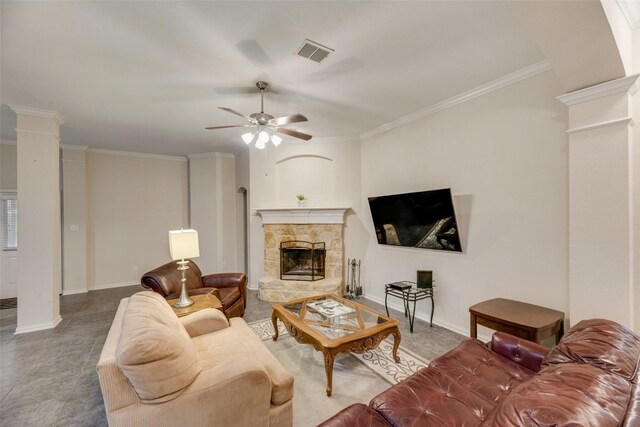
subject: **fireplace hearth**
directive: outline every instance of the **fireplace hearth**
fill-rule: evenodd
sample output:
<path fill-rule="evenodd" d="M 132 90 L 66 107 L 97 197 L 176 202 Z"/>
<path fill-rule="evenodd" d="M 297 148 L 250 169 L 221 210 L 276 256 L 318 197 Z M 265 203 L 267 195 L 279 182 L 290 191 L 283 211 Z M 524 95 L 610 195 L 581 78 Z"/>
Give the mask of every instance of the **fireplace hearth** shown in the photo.
<path fill-rule="evenodd" d="M 280 243 L 280 280 L 313 281 L 325 278 L 325 263 L 326 251 L 324 242 L 312 242 L 296 240 L 284 241 Z"/>

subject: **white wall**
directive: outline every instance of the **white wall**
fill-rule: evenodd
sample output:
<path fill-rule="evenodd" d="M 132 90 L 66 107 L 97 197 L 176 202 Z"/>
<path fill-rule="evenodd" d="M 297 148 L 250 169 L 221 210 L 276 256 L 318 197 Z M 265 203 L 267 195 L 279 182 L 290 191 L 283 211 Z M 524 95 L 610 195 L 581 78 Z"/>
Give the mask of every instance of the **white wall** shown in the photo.
<path fill-rule="evenodd" d="M 87 281 L 90 289 L 138 283 L 142 274 L 170 260 L 168 245 L 168 231 L 187 226 L 188 191 L 187 162 L 182 161 L 98 153 L 90 150 L 87 154 L 86 164 L 87 172 Z"/>
<path fill-rule="evenodd" d="M 547 72 L 371 138 L 362 142 L 362 205 L 371 196 L 451 187 L 453 193 L 464 252 L 460 253 L 389 247 L 376 244 L 369 208 L 363 209 L 362 222 L 371 236 L 364 262 L 366 267 L 365 290 L 373 299 L 384 299 L 384 284 L 399 280 L 415 280 L 416 270 L 433 270 L 436 283 L 435 323 L 468 334 L 468 307 L 485 299 L 500 297 L 524 301 L 568 312 L 568 178 L 566 126 L 567 120 L 565 107 L 554 98 L 563 92 L 552 72 Z M 419 304 L 418 313 L 425 316 L 431 311 L 425 300 Z"/>
<path fill-rule="evenodd" d="M 62 292 L 64 295 L 87 292 L 87 209 L 86 186 L 86 149 L 62 149 L 62 183 L 63 187 L 62 200 L 62 259 L 63 265 Z"/>
<path fill-rule="evenodd" d="M 250 241 L 250 261 L 249 286 L 257 289 L 258 280 L 264 275 L 264 237 L 261 217 L 255 213 L 255 208 L 296 206 L 296 194 L 303 193 L 308 197 L 307 206 L 320 206 L 351 207 L 352 211 L 346 213 L 345 236 L 345 258 L 362 258 L 368 237 L 358 215 L 361 211 L 360 162 L 360 142 L 325 142 L 313 139 L 307 143 L 286 141 L 277 148 L 269 147 L 266 152 L 252 147 L 250 151 L 250 189 L 249 193 L 250 217 L 249 227 Z"/>
<path fill-rule="evenodd" d="M 4 144 L 0 144 L 0 190 L 10 190 L 15 191 L 17 188 L 17 146 L 14 144 Z"/>
<path fill-rule="evenodd" d="M 204 275 L 219 272 L 231 272 L 237 270 L 236 229 L 236 180 L 235 159 L 232 155 L 216 153 L 211 154 L 191 156 L 189 160 L 190 210 L 190 226 L 199 232 L 200 256 L 196 261 Z"/>

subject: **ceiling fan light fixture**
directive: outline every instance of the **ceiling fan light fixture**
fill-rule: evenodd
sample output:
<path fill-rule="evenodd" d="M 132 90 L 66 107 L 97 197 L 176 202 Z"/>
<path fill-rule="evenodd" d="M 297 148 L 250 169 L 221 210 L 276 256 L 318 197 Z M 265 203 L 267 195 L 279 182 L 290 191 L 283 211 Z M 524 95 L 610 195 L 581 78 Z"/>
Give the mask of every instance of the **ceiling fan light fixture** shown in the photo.
<path fill-rule="evenodd" d="M 255 137 L 255 134 L 250 132 L 242 135 L 241 136 L 242 139 L 247 145 L 251 143 Z"/>
<path fill-rule="evenodd" d="M 268 132 L 264 130 L 261 130 L 258 134 L 258 138 L 256 143 L 256 147 L 259 142 L 264 148 L 264 144 L 269 141 L 269 139 L 270 137 Z"/>
<path fill-rule="evenodd" d="M 273 146 L 278 147 L 282 141 L 283 139 L 277 135 L 272 135 L 271 138 L 271 142 L 275 145 Z"/>
<path fill-rule="evenodd" d="M 270 140 L 277 148 L 283 141 L 282 137 L 274 135 L 276 132 L 307 141 L 311 139 L 312 136 L 299 131 L 284 127 L 295 123 L 308 122 L 308 118 L 299 113 L 279 117 L 275 117 L 270 114 L 264 112 L 264 92 L 268 89 L 269 83 L 262 81 L 258 81 L 256 85 L 260 93 L 260 112 L 246 115 L 228 107 L 218 107 L 219 109 L 243 118 L 247 120 L 250 124 L 243 124 L 205 127 L 205 129 L 210 130 L 245 127 L 246 128 L 252 128 L 252 130 L 241 135 L 241 138 L 246 145 L 254 143 L 258 149 L 266 149 L 266 145 Z M 320 61 L 327 55 L 320 53 L 316 53 L 322 45 L 316 45 L 311 53 L 311 47 L 307 47 L 305 51 L 310 55 L 312 60 Z M 326 49 L 332 50 L 332 49 L 324 47 Z"/>

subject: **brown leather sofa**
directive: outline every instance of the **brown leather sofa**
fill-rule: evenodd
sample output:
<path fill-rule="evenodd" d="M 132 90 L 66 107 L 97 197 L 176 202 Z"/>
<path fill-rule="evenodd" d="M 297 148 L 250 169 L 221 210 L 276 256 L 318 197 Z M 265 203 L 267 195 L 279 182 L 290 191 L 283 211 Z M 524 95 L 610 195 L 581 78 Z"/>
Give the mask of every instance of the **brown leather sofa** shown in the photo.
<path fill-rule="evenodd" d="M 430 365 L 373 398 L 369 405 L 357 404 L 348 407 L 323 423 L 322 427 L 395 426 L 612 426 L 640 426 L 640 390 L 638 385 L 640 350 L 640 337 L 617 323 L 599 318 L 580 322 L 567 332 L 557 346 L 550 350 L 537 344 L 503 333 L 495 333 L 489 348 L 477 339 L 466 340 L 455 349 L 432 361 Z"/>
<path fill-rule="evenodd" d="M 186 287 L 189 295 L 212 293 L 217 296 L 223 306 L 223 311 L 227 318 L 240 317 L 244 314 L 247 302 L 246 275 L 242 273 L 224 273 L 212 274 L 203 276 L 200 269 L 194 262 L 189 261 L 189 268 L 186 272 Z M 153 290 L 167 299 L 179 298 L 181 287 L 181 274 L 175 261 L 172 261 L 144 274 L 141 279 L 141 283 L 144 288 Z"/>

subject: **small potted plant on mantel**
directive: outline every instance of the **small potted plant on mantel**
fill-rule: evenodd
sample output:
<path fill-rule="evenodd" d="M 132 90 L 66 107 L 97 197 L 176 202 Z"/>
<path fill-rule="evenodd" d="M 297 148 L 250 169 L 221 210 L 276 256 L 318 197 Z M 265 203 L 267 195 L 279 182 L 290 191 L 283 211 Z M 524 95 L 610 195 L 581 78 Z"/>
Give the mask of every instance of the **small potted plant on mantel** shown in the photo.
<path fill-rule="evenodd" d="M 299 194 L 296 196 L 298 203 L 298 207 L 304 207 L 307 199 L 305 195 L 303 194 Z"/>

